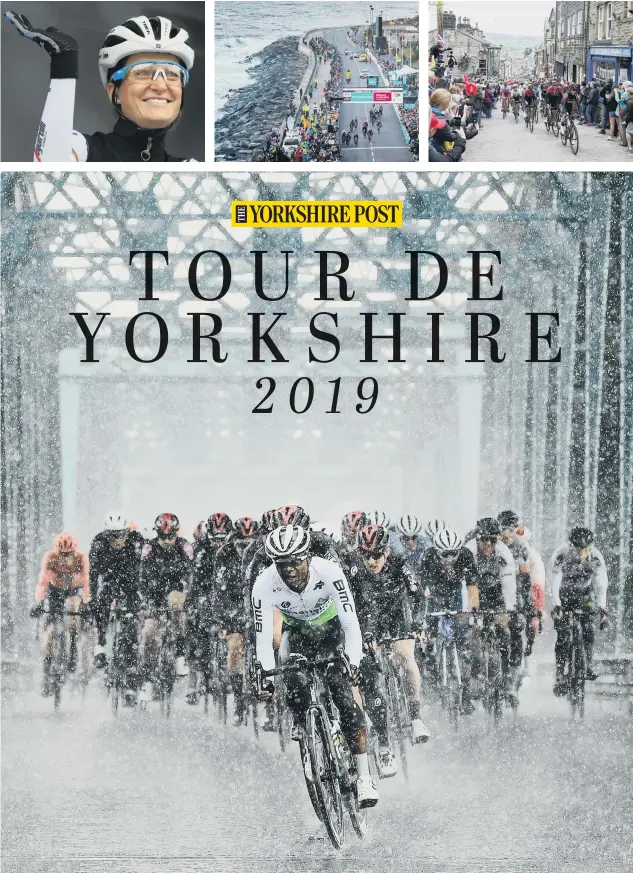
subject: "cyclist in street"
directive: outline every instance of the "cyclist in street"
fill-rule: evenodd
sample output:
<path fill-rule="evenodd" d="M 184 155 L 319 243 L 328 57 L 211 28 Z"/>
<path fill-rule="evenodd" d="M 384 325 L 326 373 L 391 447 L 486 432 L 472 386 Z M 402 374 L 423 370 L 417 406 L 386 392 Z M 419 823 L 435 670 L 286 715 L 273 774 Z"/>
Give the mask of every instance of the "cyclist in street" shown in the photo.
<path fill-rule="evenodd" d="M 522 653 L 527 658 L 531 655 L 535 637 L 540 631 L 543 603 L 545 579 L 545 571 L 542 559 L 538 552 L 528 545 L 528 533 L 524 527 L 519 527 L 519 516 L 511 510 L 504 510 L 497 517 L 501 530 L 501 539 L 509 548 L 514 558 L 517 575 L 517 614 L 521 616 L 520 620 L 511 624 L 511 645 L 514 650 L 513 660 L 520 659 Z M 521 627 L 525 624 L 526 646 L 524 652 L 521 634 Z"/>
<path fill-rule="evenodd" d="M 426 591 L 428 612 L 453 611 L 460 613 L 454 617 L 455 638 L 459 655 L 462 683 L 462 703 L 464 714 L 470 714 L 473 710 L 470 685 L 471 671 L 471 654 L 473 646 L 473 635 L 470 628 L 468 613 L 479 607 L 478 574 L 474 558 L 470 550 L 464 546 L 462 536 L 449 529 L 442 529 L 433 538 L 431 547 L 426 550 L 420 564 L 419 570 L 420 586 Z M 427 621 L 429 639 L 425 656 L 432 656 L 440 618 L 432 615 Z"/>
<path fill-rule="evenodd" d="M 570 643 L 569 629 L 563 622 L 563 613 L 568 610 L 583 610 L 580 618 L 586 654 L 586 679 L 595 680 L 597 675 L 593 667 L 593 646 L 595 637 L 594 616 L 599 613 L 601 630 L 607 626 L 609 618 L 606 608 L 608 580 L 604 557 L 594 544 L 594 534 L 589 528 L 575 527 L 570 531 L 568 544 L 557 549 L 551 557 L 551 575 L 553 610 L 552 616 L 557 634 L 555 647 L 556 675 L 554 694 L 564 696 L 567 691 L 567 678 L 565 674 L 566 659 Z"/>
<path fill-rule="evenodd" d="M 244 680 L 244 638 L 249 610 L 249 598 L 245 599 L 242 572 L 242 556 L 246 548 L 255 539 L 256 527 L 254 520 L 248 516 L 236 520 L 228 541 L 217 551 L 214 572 L 214 584 L 211 608 L 212 618 L 221 638 L 226 639 L 227 647 L 227 670 L 234 698 L 234 723 L 237 727 L 243 723 L 245 707 L 243 694 Z"/>
<path fill-rule="evenodd" d="M 155 521 L 156 538 L 145 544 L 141 562 L 141 592 L 149 611 L 144 623 L 141 636 L 141 654 L 143 683 L 139 699 L 145 702 L 152 701 L 160 640 L 158 638 L 158 620 L 161 613 L 165 613 L 168 621 L 174 622 L 176 634 L 176 672 L 180 677 L 188 674 L 185 662 L 185 638 L 184 615 L 185 592 L 190 585 L 193 568 L 193 545 L 178 535 L 180 522 L 174 513 L 162 513 Z"/>
<path fill-rule="evenodd" d="M 126 516 L 120 512 L 111 512 L 105 516 L 102 532 L 96 535 L 92 542 L 89 555 L 90 573 L 90 585 L 92 593 L 93 611 L 98 636 L 95 651 L 95 668 L 106 668 L 106 635 L 112 602 L 116 601 L 117 610 L 129 613 L 135 618 L 126 621 L 126 638 L 122 641 L 126 667 L 126 679 L 128 683 L 124 692 L 130 703 L 135 700 L 138 689 L 138 645 L 139 615 L 142 604 L 140 589 L 140 565 L 145 542 L 143 536 L 137 531 L 130 530 Z"/>
<path fill-rule="evenodd" d="M 516 697 L 519 661 L 516 660 L 518 653 L 516 647 L 511 654 L 510 645 L 510 627 L 512 614 L 516 611 L 517 597 L 517 588 L 515 564 L 512 554 L 506 545 L 500 540 L 501 528 L 496 518 L 486 517 L 478 520 L 475 532 L 475 538 L 467 541 L 467 546 L 473 554 L 479 578 L 479 599 L 480 609 L 490 612 L 501 636 L 500 654 L 506 694 Z M 473 649 L 473 677 L 482 675 L 483 669 L 482 654 L 478 638 Z"/>
<path fill-rule="evenodd" d="M 422 534 L 423 525 L 416 516 L 409 514 L 400 518 L 395 527 L 395 532 L 390 535 L 390 544 L 394 553 L 402 556 L 416 579 L 419 583 L 419 565 L 426 548 L 426 542 Z"/>
<path fill-rule="evenodd" d="M 68 622 L 70 640 L 69 645 L 67 668 L 70 673 L 76 670 L 79 635 L 81 631 L 81 617 L 88 617 L 90 598 L 89 566 L 87 556 L 80 552 L 75 538 L 69 532 L 63 532 L 55 537 L 52 549 L 45 553 L 35 591 L 34 603 L 30 611 L 31 617 L 36 618 L 43 614 L 45 597 L 49 606 L 45 633 L 43 637 L 42 650 L 44 655 L 42 696 L 49 696 L 51 692 L 50 685 L 51 650 L 54 622 L 61 620 L 66 611 L 72 613 Z"/>
<path fill-rule="evenodd" d="M 327 670 L 327 680 L 341 718 L 341 726 L 355 760 L 357 775 L 357 796 L 360 807 L 374 806 L 378 800 L 378 793 L 370 774 L 366 745 L 366 731 L 364 714 L 351 688 L 358 685 L 362 652 L 362 639 L 354 602 L 347 580 L 339 564 L 310 555 L 311 536 L 308 530 L 297 525 L 286 525 L 272 531 L 265 540 L 266 553 L 273 563 L 259 575 L 252 591 L 252 606 L 257 640 L 257 657 L 263 671 L 275 669 L 275 658 L 273 646 L 273 616 L 275 608 L 281 610 L 284 623 L 282 639 L 282 664 L 291 653 L 304 655 L 308 660 L 329 657 L 333 659 L 344 656 L 344 660 L 335 661 Z M 288 699 L 294 718 L 293 737 L 299 739 L 303 730 L 303 715 L 309 703 L 306 698 L 307 680 L 303 673 L 288 673 L 285 677 Z M 262 674 L 261 695 L 271 695 L 274 691 L 274 681 Z"/>
<path fill-rule="evenodd" d="M 529 115 L 533 110 L 537 103 L 537 97 L 534 88 L 531 84 L 527 84 L 523 92 L 523 99 L 525 110 L 525 122 L 527 127 L 529 119 Z"/>
<path fill-rule="evenodd" d="M 362 606 L 359 605 L 364 640 L 379 646 L 381 639 L 393 638 L 393 651 L 406 669 L 408 706 L 411 723 L 411 734 L 414 742 L 427 742 L 430 732 L 420 717 L 420 672 L 414 656 L 415 634 L 422 630 L 421 603 L 421 593 L 413 575 L 402 557 L 392 553 L 389 543 L 389 532 L 383 527 L 369 523 L 358 533 L 358 549 L 359 567 L 358 572 L 350 576 L 350 583 Z"/>
<path fill-rule="evenodd" d="M 141 15 L 126 21 L 109 32 L 99 53 L 98 64 L 102 84 L 118 116 L 113 132 L 88 135 L 73 130 L 75 90 L 79 64 L 79 45 L 73 37 L 51 27 L 43 29 L 33 27 L 25 16 L 8 10 L 4 15 L 22 36 L 46 50 L 51 58 L 50 86 L 36 140 L 34 160 L 40 162 L 76 161 L 80 162 L 109 161 L 186 161 L 191 159 L 174 157 L 166 151 L 165 137 L 180 117 L 183 107 L 183 93 L 195 59 L 187 31 L 167 18 Z"/>

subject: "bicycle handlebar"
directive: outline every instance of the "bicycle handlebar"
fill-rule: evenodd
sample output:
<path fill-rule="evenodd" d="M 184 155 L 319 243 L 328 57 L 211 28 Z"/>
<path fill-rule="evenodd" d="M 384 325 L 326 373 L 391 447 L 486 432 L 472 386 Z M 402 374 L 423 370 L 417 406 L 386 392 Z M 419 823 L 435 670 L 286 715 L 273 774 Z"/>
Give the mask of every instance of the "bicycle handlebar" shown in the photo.
<path fill-rule="evenodd" d="M 280 675 L 287 672 L 297 672 L 309 669 L 313 669 L 322 666 L 326 666 L 344 660 L 342 656 L 331 657 L 315 659 L 310 661 L 304 656 L 297 656 L 294 663 L 289 663 L 270 670 L 262 670 L 262 676 L 269 676 Z"/>

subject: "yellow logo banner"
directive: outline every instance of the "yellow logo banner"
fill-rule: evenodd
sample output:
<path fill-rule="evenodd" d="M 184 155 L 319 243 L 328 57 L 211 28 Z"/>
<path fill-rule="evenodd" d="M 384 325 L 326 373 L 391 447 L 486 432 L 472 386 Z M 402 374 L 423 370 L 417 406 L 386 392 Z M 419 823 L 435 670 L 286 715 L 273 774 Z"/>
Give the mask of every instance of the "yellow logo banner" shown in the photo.
<path fill-rule="evenodd" d="M 271 227 L 380 227 L 385 228 L 402 226 L 402 201 L 232 201 L 232 226 L 264 228 Z"/>

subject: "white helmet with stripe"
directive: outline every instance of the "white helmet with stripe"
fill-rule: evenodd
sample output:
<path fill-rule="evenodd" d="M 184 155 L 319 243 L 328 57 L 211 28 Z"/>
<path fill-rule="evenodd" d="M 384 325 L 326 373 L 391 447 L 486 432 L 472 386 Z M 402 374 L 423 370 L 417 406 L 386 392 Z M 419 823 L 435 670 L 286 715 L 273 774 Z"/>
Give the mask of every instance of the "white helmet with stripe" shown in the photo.
<path fill-rule="evenodd" d="M 374 510 L 366 513 L 367 519 L 367 524 L 372 524 L 387 529 L 390 525 L 390 519 L 385 512 L 378 510 Z"/>
<path fill-rule="evenodd" d="M 422 523 L 414 516 L 409 514 L 401 517 L 396 526 L 398 532 L 402 535 L 408 538 L 413 538 L 419 536 L 422 531 Z"/>
<path fill-rule="evenodd" d="M 274 561 L 295 558 L 305 557 L 309 551 L 311 538 L 309 531 L 299 526 L 287 525 L 275 529 L 268 534 L 265 541 L 265 551 L 268 557 Z"/>
<path fill-rule="evenodd" d="M 446 529 L 446 525 L 444 521 L 438 518 L 433 518 L 435 519 L 430 520 L 425 527 L 424 532 L 428 539 L 433 540 L 437 533 L 438 533 L 442 530 Z"/>
<path fill-rule="evenodd" d="M 169 19 L 159 16 L 148 18 L 145 14 L 130 19 L 110 30 L 99 53 L 98 62 L 100 75 L 103 86 L 107 87 L 112 72 L 122 60 L 134 54 L 159 52 L 176 56 L 188 71 L 192 68 L 194 61 L 194 51 L 187 42 L 189 35 L 187 31 L 175 24 Z"/>
<path fill-rule="evenodd" d="M 463 538 L 456 532 L 446 528 L 438 532 L 433 539 L 433 545 L 436 550 L 440 552 L 453 551 L 459 550 L 463 544 Z"/>

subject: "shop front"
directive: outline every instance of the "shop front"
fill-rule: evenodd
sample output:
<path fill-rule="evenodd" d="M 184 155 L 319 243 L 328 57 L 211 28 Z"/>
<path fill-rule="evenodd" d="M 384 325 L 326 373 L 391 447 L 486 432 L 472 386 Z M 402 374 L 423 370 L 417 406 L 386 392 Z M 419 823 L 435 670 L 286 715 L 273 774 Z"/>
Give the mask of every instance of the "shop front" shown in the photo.
<path fill-rule="evenodd" d="M 619 46 L 597 44 L 599 45 L 590 45 L 588 55 L 588 80 L 599 79 L 605 81 L 611 80 L 617 83 L 632 80 L 633 72 L 633 45 Z"/>

